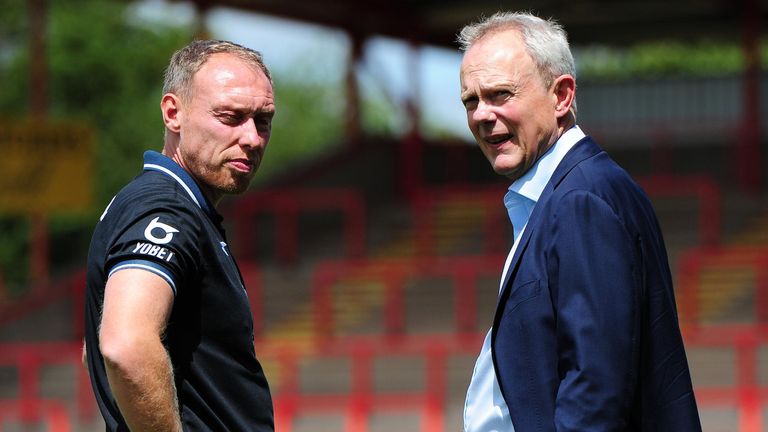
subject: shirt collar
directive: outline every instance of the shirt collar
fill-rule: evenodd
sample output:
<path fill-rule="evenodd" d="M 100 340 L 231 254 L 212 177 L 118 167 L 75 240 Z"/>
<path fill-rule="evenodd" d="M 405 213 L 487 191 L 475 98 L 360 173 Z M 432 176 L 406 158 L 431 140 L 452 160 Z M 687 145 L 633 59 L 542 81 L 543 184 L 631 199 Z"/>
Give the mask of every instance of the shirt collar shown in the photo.
<path fill-rule="evenodd" d="M 585 136 L 582 130 L 577 126 L 573 126 L 562 135 L 555 143 L 524 175 L 511 184 L 509 190 L 517 193 L 535 202 L 537 202 L 550 178 L 559 164 L 570 149 Z"/>
<path fill-rule="evenodd" d="M 163 154 L 153 151 L 146 151 L 144 154 L 144 165 L 143 167 L 145 171 L 158 171 L 174 179 L 185 190 L 192 200 L 212 218 L 212 220 L 220 222 L 221 217 L 215 209 L 205 197 L 197 184 L 188 172 L 186 171 L 174 161 Z"/>
<path fill-rule="evenodd" d="M 504 202 L 513 225 L 515 239 L 517 238 L 536 204 L 557 167 L 568 152 L 576 143 L 586 136 L 578 126 L 573 126 L 562 135 L 555 143 L 524 175 L 511 184 L 505 197 Z"/>

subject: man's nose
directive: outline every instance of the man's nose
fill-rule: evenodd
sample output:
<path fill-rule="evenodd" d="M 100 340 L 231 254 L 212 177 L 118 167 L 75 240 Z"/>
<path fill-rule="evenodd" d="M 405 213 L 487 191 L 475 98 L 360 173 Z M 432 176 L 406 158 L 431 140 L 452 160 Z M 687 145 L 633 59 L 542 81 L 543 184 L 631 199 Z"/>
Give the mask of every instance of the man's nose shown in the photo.
<path fill-rule="evenodd" d="M 476 122 L 492 122 L 496 120 L 496 116 L 493 105 L 489 104 L 482 100 L 479 100 L 476 108 L 472 114 L 472 119 Z"/>
<path fill-rule="evenodd" d="M 239 143 L 241 146 L 251 148 L 257 147 L 263 145 L 263 141 L 259 133 L 258 128 L 255 123 L 255 119 L 250 118 L 241 125 L 240 124 L 241 132 Z"/>

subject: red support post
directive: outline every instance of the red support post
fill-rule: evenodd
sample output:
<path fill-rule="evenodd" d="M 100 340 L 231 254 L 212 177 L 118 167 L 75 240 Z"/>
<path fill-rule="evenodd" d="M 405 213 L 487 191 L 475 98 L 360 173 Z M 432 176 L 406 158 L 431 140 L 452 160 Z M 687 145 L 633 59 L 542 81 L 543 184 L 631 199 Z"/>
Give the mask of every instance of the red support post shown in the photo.
<path fill-rule="evenodd" d="M 359 85 L 356 69 L 363 54 L 363 40 L 359 35 L 351 34 L 350 54 L 345 69 L 345 118 L 344 116 L 345 137 L 350 146 L 356 147 L 362 144 L 361 135 L 362 134 L 360 109 L 361 103 Z"/>
<path fill-rule="evenodd" d="M 434 201 L 425 194 L 418 194 L 418 197 L 413 199 L 411 203 L 411 210 L 414 221 L 414 225 L 415 249 L 417 256 L 430 256 L 436 254 L 435 235 L 433 227 L 435 206 Z"/>
<path fill-rule="evenodd" d="M 444 428 L 443 412 L 445 407 L 446 381 L 446 375 L 445 348 L 437 343 L 435 343 L 427 348 L 426 357 L 426 368 L 427 372 L 426 387 L 426 407 L 423 419 L 422 430 L 426 432 L 443 432 Z"/>
<path fill-rule="evenodd" d="M 707 177 L 704 177 L 694 180 L 698 183 L 697 190 L 700 206 L 699 220 L 700 232 L 700 241 L 706 246 L 717 246 L 720 244 L 721 220 L 721 214 L 722 208 L 720 190 L 711 178 Z"/>
<path fill-rule="evenodd" d="M 739 419 L 739 432 L 762 432 L 761 405 L 759 395 L 759 390 L 757 384 L 757 357 L 756 348 L 757 342 L 752 335 L 741 335 L 737 343 L 737 380 L 740 410 Z"/>
<path fill-rule="evenodd" d="M 413 44 L 409 59 L 409 76 L 414 77 L 410 81 L 413 86 L 405 103 L 405 110 L 410 121 L 409 129 L 401 140 L 398 150 L 398 170 L 399 176 L 397 180 L 400 194 L 404 199 L 411 201 L 420 194 L 424 181 L 421 175 L 424 171 L 423 156 L 423 143 L 421 137 L 421 112 L 419 106 L 420 81 L 418 78 L 420 74 L 420 62 L 418 54 L 419 45 Z"/>
<path fill-rule="evenodd" d="M 255 242 L 255 232 L 254 227 L 255 223 L 250 214 L 238 211 L 234 211 L 235 217 L 234 224 L 236 231 L 236 235 L 233 239 L 235 244 L 233 249 L 235 252 L 238 260 L 251 260 L 255 259 L 254 240 Z"/>
<path fill-rule="evenodd" d="M 61 403 L 56 403 L 50 402 L 46 404 L 46 418 L 48 425 L 48 432 L 71 432 L 71 422 L 66 409 Z"/>
<path fill-rule="evenodd" d="M 298 377 L 297 355 L 287 348 L 283 348 L 278 351 L 278 355 L 280 386 L 276 392 L 277 396 L 275 400 L 275 430 L 283 432 L 291 432 L 293 427 L 293 420 L 296 414 L 298 399 L 299 388 Z"/>
<path fill-rule="evenodd" d="M 690 251 L 680 256 L 678 267 L 678 307 L 685 323 L 698 324 L 698 292 L 697 288 L 699 280 L 701 264 L 701 255 L 695 251 Z"/>
<path fill-rule="evenodd" d="M 277 257 L 280 262 L 284 264 L 289 264 L 295 262 L 297 256 L 298 222 L 298 205 L 294 196 L 289 197 L 283 197 L 276 205 L 276 216 L 277 248 Z"/>
<path fill-rule="evenodd" d="M 47 46 L 46 42 L 48 7 L 47 0 L 27 0 L 30 30 L 29 49 L 30 62 L 29 99 L 31 116 L 37 121 L 44 121 L 47 115 L 49 102 L 48 87 L 48 77 Z M 38 290 L 47 288 L 49 281 L 49 244 L 48 215 L 42 211 L 37 211 L 29 215 L 30 227 L 30 241 L 29 270 L 30 280 Z"/>
<path fill-rule="evenodd" d="M 384 314 L 385 331 L 388 337 L 403 336 L 405 329 L 404 290 L 403 288 L 404 280 L 404 275 L 399 271 L 393 268 L 387 271 L 384 276 L 385 292 L 385 307 Z"/>
<path fill-rule="evenodd" d="M 85 366 L 77 362 L 76 367 L 75 365 L 77 378 L 76 391 L 76 396 L 79 418 L 92 419 L 96 416 L 96 403 L 92 392 L 89 374 Z"/>
<path fill-rule="evenodd" d="M 456 331 L 461 334 L 475 332 L 477 303 L 476 302 L 476 284 L 477 274 L 476 267 L 464 264 L 460 264 L 455 267 L 454 272 L 455 289 L 454 304 L 457 327 Z"/>
<path fill-rule="evenodd" d="M 365 346 L 361 346 L 353 349 L 352 356 L 352 395 L 351 400 L 348 406 L 347 417 L 345 427 L 345 432 L 366 432 L 368 429 L 368 418 L 371 410 L 372 396 L 373 391 L 371 379 L 372 375 L 372 359 L 373 353 Z"/>
<path fill-rule="evenodd" d="M 73 276 L 67 281 L 72 297 L 72 331 L 75 339 L 80 340 L 84 337 L 85 304 L 86 280 L 86 275 L 84 270 L 81 270 Z"/>
<path fill-rule="evenodd" d="M 41 362 L 40 356 L 31 350 L 20 353 L 17 360 L 17 366 L 19 373 L 19 394 L 21 417 L 22 421 L 27 422 L 34 422 L 39 421 L 41 406 L 39 394 L 39 373 Z"/>
<path fill-rule="evenodd" d="M 754 193 L 762 192 L 762 173 L 763 167 L 761 145 L 760 97 L 760 76 L 761 72 L 760 45 L 761 19 L 762 15 L 761 4 L 758 0 L 747 0 L 743 3 L 743 50 L 745 62 L 742 93 L 743 99 L 743 119 L 741 127 L 741 138 L 737 144 L 737 156 L 735 172 L 740 183 L 744 190 Z"/>
<path fill-rule="evenodd" d="M 331 338 L 335 332 L 334 326 L 333 299 L 333 283 L 335 279 L 328 266 L 320 266 L 315 271 L 313 283 L 313 294 L 315 329 L 318 343 L 323 344 L 320 342 Z"/>

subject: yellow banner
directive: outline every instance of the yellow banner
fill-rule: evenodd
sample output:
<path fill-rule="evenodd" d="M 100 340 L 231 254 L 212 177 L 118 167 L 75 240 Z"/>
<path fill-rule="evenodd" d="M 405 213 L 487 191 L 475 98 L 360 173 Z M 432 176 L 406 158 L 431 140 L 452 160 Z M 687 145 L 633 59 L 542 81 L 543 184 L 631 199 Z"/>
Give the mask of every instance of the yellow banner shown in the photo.
<path fill-rule="evenodd" d="M 0 211 L 7 213 L 48 213 L 62 211 L 78 211 L 87 210 L 92 202 L 92 186 L 94 163 L 94 139 L 92 129 L 84 123 L 22 120 L 14 122 L 0 120 Z"/>

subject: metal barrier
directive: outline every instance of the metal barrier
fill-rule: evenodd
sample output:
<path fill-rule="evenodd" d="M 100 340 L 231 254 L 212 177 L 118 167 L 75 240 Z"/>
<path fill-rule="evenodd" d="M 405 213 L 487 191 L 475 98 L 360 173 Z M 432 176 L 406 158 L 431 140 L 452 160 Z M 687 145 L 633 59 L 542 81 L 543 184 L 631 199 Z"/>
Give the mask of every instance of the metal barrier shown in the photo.
<path fill-rule="evenodd" d="M 410 336 L 397 339 L 364 336 L 339 338 L 327 341 L 312 357 L 316 359 L 345 357 L 351 360 L 351 391 L 345 394 L 308 394 L 301 392 L 298 380 L 298 362 L 307 360 L 305 351 L 286 344 L 279 344 L 269 347 L 259 346 L 259 356 L 263 358 L 277 358 L 279 366 L 278 376 L 285 377 L 275 392 L 276 430 L 289 432 L 293 430 L 296 418 L 303 415 L 319 413 L 340 415 L 345 418 L 343 432 L 366 432 L 371 414 L 385 412 L 411 412 L 420 414 L 421 419 L 419 431 L 438 432 L 455 429 L 444 424 L 446 389 L 446 358 L 454 353 L 470 354 L 475 352 L 481 344 L 483 335 L 477 334 L 460 336 L 448 334 L 419 337 Z M 375 359 L 390 356 L 415 356 L 424 359 L 426 377 L 424 389 L 418 392 L 376 392 L 372 385 L 373 375 L 372 363 Z"/>
<path fill-rule="evenodd" d="M 303 344 L 287 342 L 266 344 L 257 341 L 258 355 L 262 362 L 273 360 L 278 368 L 279 384 L 273 388 L 277 431 L 292 432 L 297 419 L 304 415 L 316 413 L 337 414 L 344 419 L 344 432 L 366 432 L 371 415 L 384 412 L 415 413 L 421 417 L 419 430 L 425 432 L 455 430 L 458 425 L 445 425 L 447 379 L 446 362 L 451 355 L 477 355 L 484 335 L 480 333 L 415 335 L 411 336 L 363 336 L 328 339 L 309 356 Z M 689 350 L 704 347 L 733 347 L 736 351 L 737 382 L 727 386 L 694 386 L 699 408 L 716 407 L 734 407 L 738 413 L 738 432 L 760 432 L 764 424 L 762 408 L 768 405 L 768 385 L 758 382 L 758 348 L 768 346 L 768 325 L 683 327 L 684 339 Z M 27 422 L 48 421 L 52 431 L 63 432 L 71 430 L 72 421 L 65 408 L 66 401 L 44 399 L 40 394 L 40 369 L 49 365 L 67 363 L 78 364 L 77 406 L 80 418 L 93 418 L 95 407 L 84 368 L 79 366 L 80 342 L 43 342 L 23 344 L 0 344 L 0 365 L 11 365 L 18 369 L 20 378 L 18 397 L 13 400 L 0 401 L 0 426 L 4 419 L 15 417 Z M 377 392 L 373 385 L 373 361 L 394 356 L 409 356 L 423 359 L 425 383 L 422 389 L 411 392 Z M 298 379 L 300 362 L 331 358 L 344 358 L 350 361 L 351 389 L 341 394 L 302 391 Z"/>
<path fill-rule="evenodd" d="M 477 354 L 483 335 L 476 333 L 476 285 L 478 277 L 486 275 L 498 277 L 503 263 L 504 255 L 382 259 L 362 259 L 365 249 L 365 211 L 363 201 L 356 193 L 345 190 L 293 190 L 256 193 L 249 201 L 240 201 L 232 210 L 238 239 L 251 239 L 253 225 L 249 220 L 256 212 L 271 211 L 278 221 L 278 258 L 289 261 L 296 257 L 297 215 L 301 211 L 335 208 L 344 214 L 347 255 L 359 258 L 318 263 L 313 276 L 312 298 L 317 339 L 311 356 L 289 343 L 274 345 L 257 342 L 260 360 L 276 359 L 283 379 L 275 394 L 277 430 L 290 432 L 297 417 L 310 412 L 339 412 L 345 419 L 345 431 L 365 432 L 370 415 L 377 412 L 415 412 L 421 415 L 421 431 L 433 432 L 455 428 L 444 424 L 446 378 L 444 361 L 453 354 Z M 728 388 L 696 387 L 699 406 L 730 406 L 739 409 L 739 432 L 756 432 L 762 428 L 762 407 L 768 403 L 768 388 L 757 380 L 757 349 L 768 341 L 768 248 L 724 248 L 706 247 L 685 253 L 680 260 L 680 306 L 685 316 L 696 322 L 697 273 L 709 265 L 743 265 L 755 268 L 759 285 L 756 306 L 759 326 L 684 326 L 684 336 L 688 347 L 733 346 L 737 353 L 738 382 Z M 19 376 L 19 393 L 13 401 L 0 401 L 0 419 L 17 416 L 23 421 L 35 422 L 45 418 L 58 431 L 68 431 L 68 418 L 61 402 L 44 399 L 40 394 L 40 369 L 51 364 L 73 364 L 78 372 L 76 401 L 79 415 L 88 418 L 96 413 L 86 371 L 80 365 L 81 341 L 57 342 L 0 344 L 0 365 L 15 367 Z M 363 337 L 338 337 L 335 326 L 333 286 L 350 275 L 364 275 L 384 282 L 383 335 Z M 436 277 L 452 279 L 455 308 L 453 312 L 455 326 L 449 334 L 413 336 L 406 333 L 405 322 L 404 284 L 409 278 Z M 495 189 L 441 188 L 429 191 L 414 201 L 414 218 L 417 231 L 425 235 L 419 238 L 419 255 L 423 257 L 435 252 L 434 235 L 428 217 L 438 203 L 469 196 L 486 208 L 486 252 L 508 247 L 500 244 L 503 220 L 502 192 Z M 658 176 L 638 179 L 651 196 L 695 196 L 700 200 L 699 229 L 701 242 L 711 247 L 720 244 L 720 191 L 710 178 Z M 421 356 L 424 360 L 427 385 L 421 392 L 380 394 L 371 385 L 372 363 L 375 359 L 393 355 Z M 297 383 L 299 362 L 312 358 L 335 357 L 347 357 L 351 362 L 352 389 L 346 394 L 305 394 Z M 263 333 L 261 275 L 258 267 L 247 261 L 253 254 L 251 241 L 238 242 L 243 276 L 248 287 L 257 338 Z M 85 278 L 83 270 L 69 278 L 44 300 L 61 299 L 73 293 L 73 330 L 76 337 L 82 336 Z M 40 304 L 41 298 L 12 314 L 21 316 Z"/>
<path fill-rule="evenodd" d="M 96 412 L 94 399 L 92 394 L 87 370 L 82 366 L 82 342 L 53 342 L 5 343 L 0 344 L 0 366 L 11 367 L 15 368 L 18 374 L 18 395 L 13 404 L 5 406 L 9 412 L 11 407 L 17 412 L 20 419 L 25 422 L 39 422 L 43 416 L 52 415 L 57 418 L 61 417 L 56 404 L 44 399 L 40 393 L 41 371 L 44 367 L 55 365 L 71 365 L 75 371 L 76 385 L 76 394 L 72 396 L 76 402 L 78 413 L 83 418 L 92 418 Z"/>
<path fill-rule="evenodd" d="M 56 282 L 33 288 L 29 295 L 21 299 L 0 306 L 0 326 L 16 321 L 33 313 L 50 304 L 72 298 L 73 304 L 73 314 L 71 324 L 76 336 L 82 334 L 82 316 L 80 312 L 84 306 L 82 294 L 85 288 L 85 269 L 81 269 L 62 278 Z"/>
<path fill-rule="evenodd" d="M 384 282 L 384 310 L 383 317 L 385 334 L 389 336 L 403 335 L 405 330 L 404 284 L 409 278 L 438 276 L 450 278 L 453 282 L 453 294 L 456 308 L 454 312 L 456 326 L 453 331 L 459 334 L 475 331 L 476 319 L 476 280 L 481 275 L 497 276 L 504 260 L 504 255 L 484 256 L 412 258 L 394 258 L 363 260 L 328 261 L 317 264 L 313 273 L 312 296 L 315 324 L 315 331 L 319 341 L 327 340 L 336 334 L 333 291 L 334 285 L 346 278 L 357 276 Z"/>
<path fill-rule="evenodd" d="M 34 421 L 43 420 L 47 425 L 47 432 L 68 432 L 72 431 L 71 421 L 68 413 L 63 401 L 49 400 L 41 400 L 37 401 L 33 411 L 34 419 L 24 417 L 29 414 L 29 409 L 27 401 L 8 401 L 0 400 L 0 430 L 4 429 L 4 424 L 10 419 L 17 418 L 28 423 Z"/>
<path fill-rule="evenodd" d="M 733 347 L 736 352 L 736 361 L 734 366 L 736 371 L 736 382 L 733 386 L 723 387 L 707 387 L 694 385 L 698 405 L 710 407 L 736 407 L 738 414 L 738 432 L 763 432 L 763 408 L 768 404 L 768 383 L 760 383 L 758 371 L 758 350 L 760 346 L 768 347 L 768 325 L 723 325 L 683 327 L 683 334 L 686 345 L 689 349 L 695 347 Z"/>

